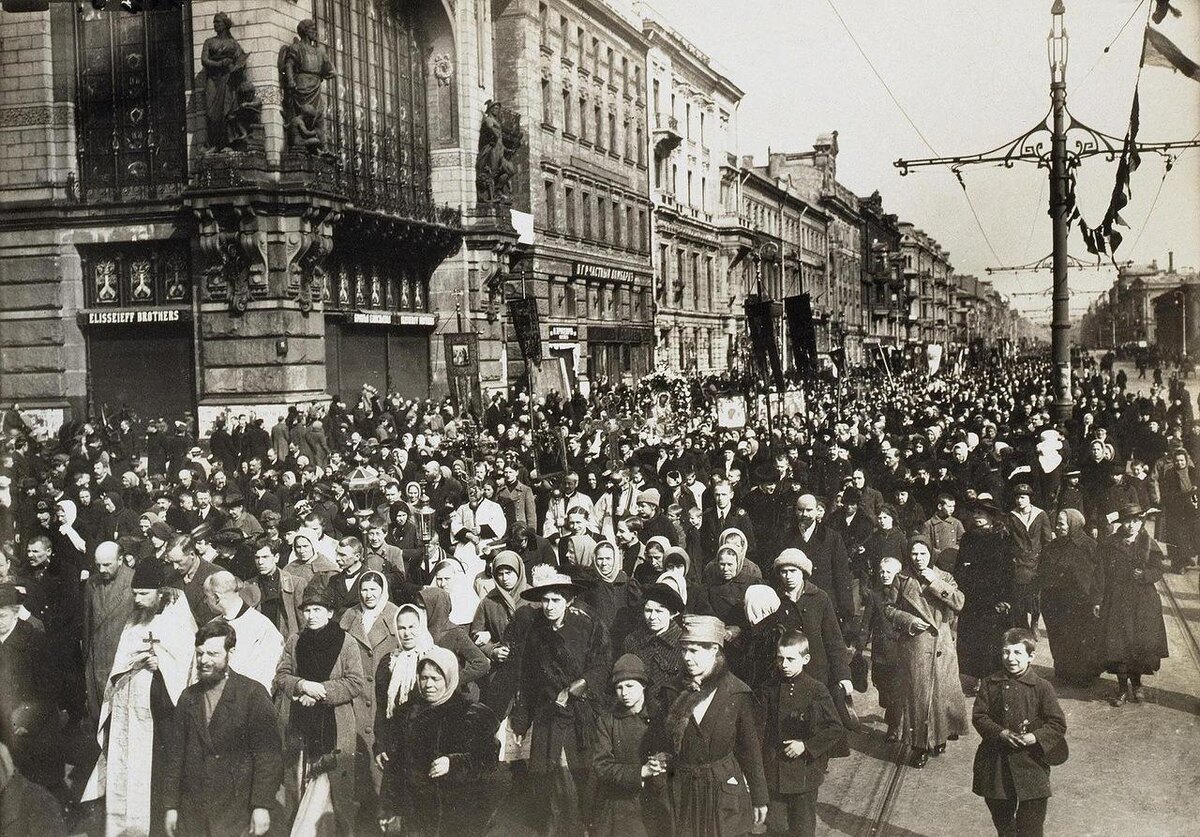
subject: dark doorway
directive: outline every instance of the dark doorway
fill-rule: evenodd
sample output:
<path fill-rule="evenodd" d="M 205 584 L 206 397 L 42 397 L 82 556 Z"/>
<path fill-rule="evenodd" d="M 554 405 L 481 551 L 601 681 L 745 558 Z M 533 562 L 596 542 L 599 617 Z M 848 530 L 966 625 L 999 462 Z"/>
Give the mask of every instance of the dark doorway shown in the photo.
<path fill-rule="evenodd" d="M 139 326 L 127 329 L 93 330 L 87 337 L 90 393 L 94 415 L 111 417 L 126 408 L 142 419 L 156 418 L 183 419 L 194 416 L 195 400 L 193 339 L 189 324 Z"/>
<path fill-rule="evenodd" d="M 425 333 L 397 333 L 375 326 L 361 326 L 327 321 L 325 338 L 327 391 L 339 397 L 351 407 L 357 404 L 363 384 L 370 384 L 377 389 L 381 397 L 391 392 L 399 393 L 403 398 L 422 399 L 428 398 L 430 381 L 429 356 L 429 339 Z"/>

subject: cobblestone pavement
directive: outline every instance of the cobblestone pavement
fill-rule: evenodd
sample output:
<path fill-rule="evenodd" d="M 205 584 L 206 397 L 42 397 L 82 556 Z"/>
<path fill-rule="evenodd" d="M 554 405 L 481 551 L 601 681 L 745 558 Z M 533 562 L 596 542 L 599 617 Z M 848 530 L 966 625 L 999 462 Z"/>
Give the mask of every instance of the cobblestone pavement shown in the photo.
<path fill-rule="evenodd" d="M 1115 677 L 1106 674 L 1089 691 L 1057 687 L 1068 725 L 1071 759 L 1052 771 L 1052 796 L 1045 833 L 1067 837 L 1181 837 L 1200 834 L 1200 657 L 1191 635 L 1200 635 L 1200 591 L 1196 569 L 1182 575 L 1168 575 L 1160 590 L 1171 655 L 1156 676 L 1146 678 L 1148 701 L 1114 709 L 1106 700 L 1115 690 Z M 939 837 L 943 835 L 986 835 L 994 833 L 984 802 L 971 793 L 972 761 L 979 739 L 973 731 L 923 768 L 895 770 L 896 746 L 884 743 L 882 714 L 873 691 L 855 698 L 861 718 L 868 722 L 872 732 L 853 736 L 851 757 L 832 761 L 818 800 L 818 834 L 890 837 Z M 1052 674 L 1052 661 L 1043 631 L 1035 662 L 1044 677 Z M 891 784 L 896 784 L 888 809 L 880 813 Z M 1126 366 L 1131 385 L 1137 385 L 1136 370 Z M 1188 383 L 1194 400 L 1200 386 L 1194 379 Z"/>

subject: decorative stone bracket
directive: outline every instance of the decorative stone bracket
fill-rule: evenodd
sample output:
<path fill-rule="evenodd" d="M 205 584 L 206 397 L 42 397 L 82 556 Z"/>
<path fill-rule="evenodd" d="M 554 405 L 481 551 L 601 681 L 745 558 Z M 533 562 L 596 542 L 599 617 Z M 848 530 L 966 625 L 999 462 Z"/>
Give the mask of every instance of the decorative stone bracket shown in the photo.
<path fill-rule="evenodd" d="M 227 301 L 232 314 L 239 315 L 245 312 L 251 299 L 265 298 L 268 291 L 267 233 L 260 229 L 258 217 L 250 204 L 234 204 L 216 205 L 205 202 L 193 202 L 193 209 L 199 225 L 199 247 L 205 261 L 202 269 L 206 298 L 215 301 Z"/>
<path fill-rule="evenodd" d="M 289 232 L 285 238 L 287 262 L 287 290 L 290 297 L 297 300 L 301 312 L 306 315 L 311 311 L 315 302 L 321 300 L 326 286 L 324 264 L 333 247 L 333 228 L 340 215 L 332 206 L 312 205 L 303 212 L 300 219 L 300 232 Z"/>

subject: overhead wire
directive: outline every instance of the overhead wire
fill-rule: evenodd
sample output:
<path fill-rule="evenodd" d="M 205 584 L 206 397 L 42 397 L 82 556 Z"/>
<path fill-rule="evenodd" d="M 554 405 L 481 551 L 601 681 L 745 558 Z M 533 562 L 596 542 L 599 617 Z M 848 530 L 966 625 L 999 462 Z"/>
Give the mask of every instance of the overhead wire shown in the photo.
<path fill-rule="evenodd" d="M 879 71 L 842 16 L 832 0 L 825 0 L 828 6 L 871 71 L 901 114 L 920 139 L 935 157 L 942 156 L 928 139 L 906 110 L 890 86 Z M 983 225 L 963 178 L 958 170 L 952 170 L 963 192 L 972 216 L 987 247 L 996 262 L 1002 262 Z"/>

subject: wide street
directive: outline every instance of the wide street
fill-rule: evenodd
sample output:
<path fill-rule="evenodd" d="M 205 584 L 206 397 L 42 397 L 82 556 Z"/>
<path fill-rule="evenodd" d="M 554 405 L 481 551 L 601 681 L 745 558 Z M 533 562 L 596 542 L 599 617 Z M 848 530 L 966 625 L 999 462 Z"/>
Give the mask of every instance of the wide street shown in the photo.
<path fill-rule="evenodd" d="M 1147 678 L 1147 702 L 1114 709 L 1107 701 L 1116 688 L 1114 676 L 1106 675 L 1088 691 L 1055 686 L 1068 723 L 1069 761 L 1052 771 L 1053 797 L 1049 806 L 1045 833 L 1073 837 L 1121 835 L 1132 837 L 1180 837 L 1197 834 L 1200 816 L 1200 654 L 1196 636 L 1200 631 L 1200 577 L 1194 568 L 1183 575 L 1166 575 L 1159 588 L 1171 654 L 1157 675 Z M 859 714 L 872 731 L 852 737 L 852 756 L 832 762 L 819 796 L 819 833 L 888 837 L 930 837 L 994 833 L 984 802 L 971 793 L 972 762 L 979 740 L 974 730 L 921 770 L 898 766 L 898 746 L 885 743 L 882 715 L 874 689 L 855 698 Z M 1035 663 L 1042 676 L 1050 677 L 1054 668 L 1043 628 Z M 1131 386 L 1137 386 L 1136 369 L 1124 364 Z M 1194 380 L 1188 386 L 1193 400 L 1200 389 Z"/>

